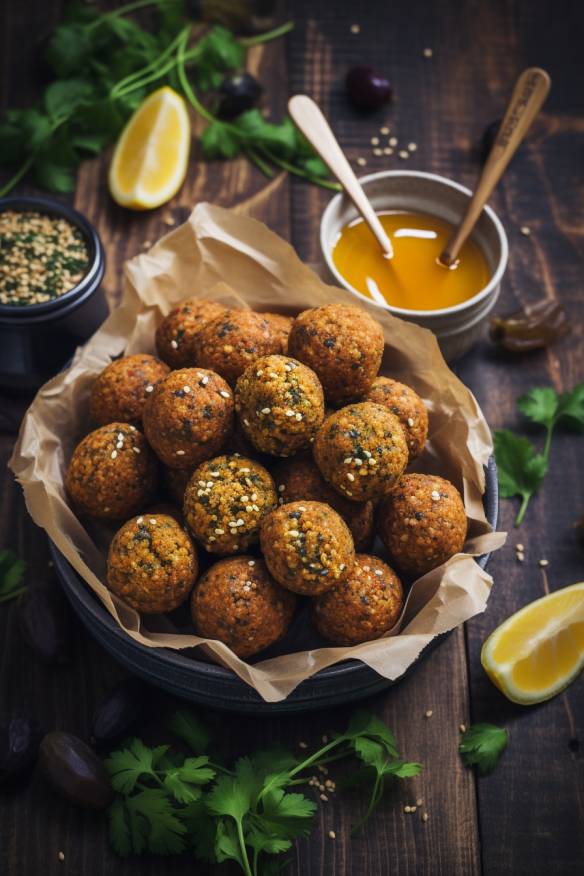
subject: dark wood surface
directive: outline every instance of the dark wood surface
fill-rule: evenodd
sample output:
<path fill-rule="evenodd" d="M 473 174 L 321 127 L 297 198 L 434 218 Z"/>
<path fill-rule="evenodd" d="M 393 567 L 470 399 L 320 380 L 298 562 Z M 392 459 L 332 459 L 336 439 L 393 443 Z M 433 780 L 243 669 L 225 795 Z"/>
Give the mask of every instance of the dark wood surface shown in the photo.
<path fill-rule="evenodd" d="M 459 374 L 477 396 L 492 427 L 518 426 L 514 399 L 532 385 L 550 384 L 562 391 L 584 378 L 582 276 L 584 115 L 582 38 L 584 18 L 582 5 L 576 2 L 403 0 L 362 4 L 300 0 L 288 5 L 297 26 L 285 43 L 253 50 L 249 62 L 268 86 L 269 102 L 278 116 L 288 94 L 303 90 L 319 101 L 351 158 L 368 157 L 367 171 L 404 165 L 396 158 L 373 158 L 369 140 L 387 120 L 396 136 L 419 145 L 406 167 L 435 171 L 471 185 L 479 167 L 475 147 L 486 124 L 500 115 L 516 74 L 525 66 L 537 64 L 551 72 L 552 94 L 534 130 L 492 199 L 510 238 L 511 257 L 498 310 L 502 312 L 544 295 L 561 299 L 574 327 L 570 337 L 549 351 L 512 361 L 494 353 L 485 340 L 456 366 Z M 364 833 L 350 840 L 349 829 L 362 812 L 362 798 L 346 794 L 322 805 L 314 834 L 300 843 L 287 874 L 346 876 L 453 874 L 577 874 L 584 860 L 583 680 L 550 702 L 532 710 L 511 705 L 490 685 L 478 662 L 485 635 L 513 611 L 543 593 L 582 579 L 584 552 L 575 539 L 573 523 L 584 511 L 581 440 L 563 432 L 555 438 L 550 474 L 519 532 L 512 530 L 514 503 L 502 502 L 500 527 L 510 530 L 509 544 L 489 564 L 496 584 L 486 613 L 455 633 L 404 682 L 369 703 L 393 729 L 406 756 L 426 764 L 423 774 L 389 794 Z M 109 253 L 106 286 L 112 305 L 119 295 L 122 263 L 165 230 L 164 218 L 184 219 L 193 204 L 203 199 L 248 210 L 293 243 L 305 261 L 319 262 L 318 222 L 329 194 L 282 176 L 269 183 L 245 162 L 193 166 L 186 184 L 171 205 L 153 213 L 132 215 L 113 206 L 103 187 L 107 157 L 83 166 L 73 202 L 97 225 Z M 190 858 L 118 860 L 107 845 L 104 820 L 59 801 L 36 775 L 24 788 L 0 795 L 0 873 L 8 876 L 188 874 L 195 866 Z M 14 603 L 0 608 L 0 715 L 22 710 L 35 713 L 44 725 L 87 735 L 94 706 L 124 671 L 84 633 L 79 635 L 72 664 L 54 671 L 40 664 L 23 645 L 16 628 Z M 26 105 L 40 84 L 38 50 L 48 27 L 59 18 L 61 3 L 7 1 L 0 7 L 0 96 L 4 105 Z M 344 725 L 350 710 L 341 708 L 322 714 L 276 719 L 230 718 L 205 714 L 230 756 L 275 740 L 293 747 L 302 739 L 316 743 L 324 731 Z M 12 547 L 28 561 L 32 578 L 43 579 L 49 574 L 46 541 L 27 516 L 18 487 L 3 466 L 0 475 L 0 547 Z M 495 774 L 480 780 L 462 766 L 457 753 L 459 723 L 481 720 L 502 724 L 510 730 L 510 746 Z M 397 98 L 388 111 L 362 118 L 346 107 L 342 86 L 344 72 L 353 63 L 370 63 L 388 72 Z M 3 397 L 0 401 L 0 457 L 7 461 L 25 403 Z M 429 821 L 403 813 L 403 805 L 422 796 Z M 526 562 L 516 563 L 513 544 L 524 542 Z M 536 562 L 544 556 L 550 563 L 545 575 Z M 422 56 L 425 46 L 434 49 L 431 60 Z M 520 234 L 522 224 L 532 229 L 529 238 Z M 154 717 L 145 734 L 157 731 Z"/>

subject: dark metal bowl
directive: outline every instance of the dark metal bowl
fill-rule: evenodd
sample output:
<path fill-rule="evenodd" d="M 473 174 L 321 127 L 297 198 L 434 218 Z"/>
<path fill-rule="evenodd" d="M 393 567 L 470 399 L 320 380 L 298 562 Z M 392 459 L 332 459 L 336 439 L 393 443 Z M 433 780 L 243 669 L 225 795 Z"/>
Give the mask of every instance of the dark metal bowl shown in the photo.
<path fill-rule="evenodd" d="M 116 623 L 109 613 L 51 541 L 50 548 L 55 567 L 68 598 L 81 621 L 104 648 L 133 673 L 150 683 L 186 700 L 224 711 L 264 713 L 270 714 L 309 711 L 358 700 L 369 696 L 395 683 L 381 676 L 365 664 L 355 660 L 349 660 L 322 670 L 299 685 L 284 701 L 268 704 L 256 692 L 229 669 L 188 656 L 184 653 L 163 648 L 147 648 L 129 637 Z M 486 473 L 486 489 L 483 500 L 486 516 L 492 528 L 496 529 L 498 513 L 498 488 L 495 461 L 491 457 Z M 432 642 L 409 669 L 407 674 L 444 638 L 447 633 Z M 478 564 L 484 569 L 488 560 L 488 554 L 477 559 Z"/>

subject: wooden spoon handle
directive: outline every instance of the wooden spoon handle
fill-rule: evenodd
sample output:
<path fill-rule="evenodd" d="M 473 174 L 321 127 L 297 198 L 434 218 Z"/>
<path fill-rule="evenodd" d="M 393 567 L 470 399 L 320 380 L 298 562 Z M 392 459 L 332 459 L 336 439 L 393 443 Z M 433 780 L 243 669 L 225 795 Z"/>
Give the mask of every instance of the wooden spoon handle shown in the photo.
<path fill-rule="evenodd" d="M 390 259 L 394 255 L 391 243 L 372 206 L 365 194 L 320 108 L 311 98 L 305 95 L 295 95 L 289 100 L 288 107 L 290 115 L 297 126 L 340 183 L 372 231 L 383 250 Z"/>
<path fill-rule="evenodd" d="M 549 75 L 542 69 L 533 67 L 524 70 L 518 79 L 514 89 L 504 117 L 472 198 L 469 203 L 461 224 L 451 238 L 439 259 L 446 265 L 452 265 L 456 260 L 461 248 L 470 234 L 481 213 L 484 206 L 547 97 L 551 84 Z"/>

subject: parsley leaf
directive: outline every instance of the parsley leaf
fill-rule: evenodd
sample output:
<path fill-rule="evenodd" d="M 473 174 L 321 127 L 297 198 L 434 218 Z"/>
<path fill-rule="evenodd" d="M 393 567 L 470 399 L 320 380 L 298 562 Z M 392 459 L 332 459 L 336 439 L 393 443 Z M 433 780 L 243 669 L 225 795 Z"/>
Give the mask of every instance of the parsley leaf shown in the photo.
<path fill-rule="evenodd" d="M 486 775 L 493 771 L 497 765 L 500 758 L 508 743 L 508 731 L 488 723 L 478 723 L 468 728 L 463 734 L 459 746 L 459 751 L 465 765 L 470 766 L 476 765 L 481 775 Z"/>
<path fill-rule="evenodd" d="M 514 525 L 518 525 L 522 522 L 530 498 L 539 489 L 547 471 L 547 461 L 543 454 L 538 454 L 531 443 L 525 438 L 518 436 L 507 430 L 499 430 L 494 433 L 494 443 L 500 492 L 502 497 L 507 498 L 515 496 L 521 497 L 522 502 Z"/>
<path fill-rule="evenodd" d="M 179 803 L 187 804 L 198 800 L 201 796 L 201 789 L 196 786 L 205 785 L 215 777 L 215 771 L 208 766 L 208 757 L 199 757 L 197 758 L 187 758 L 181 767 L 167 770 L 163 783 L 165 787 Z"/>
<path fill-rule="evenodd" d="M 26 565 L 24 561 L 18 558 L 14 552 L 10 550 L 2 550 L 0 553 L 0 604 L 13 599 L 25 592 L 27 588 L 22 581 Z"/>

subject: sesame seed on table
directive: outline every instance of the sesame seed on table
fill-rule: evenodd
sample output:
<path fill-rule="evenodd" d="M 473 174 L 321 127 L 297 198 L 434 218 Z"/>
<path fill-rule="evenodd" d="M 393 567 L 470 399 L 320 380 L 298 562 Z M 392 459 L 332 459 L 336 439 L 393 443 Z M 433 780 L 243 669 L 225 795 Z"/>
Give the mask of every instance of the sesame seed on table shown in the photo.
<path fill-rule="evenodd" d="M 264 104 L 279 121 L 291 93 L 308 93 L 320 103 L 358 175 L 387 169 L 430 170 L 472 187 L 479 168 L 476 151 L 485 127 L 499 117 L 518 72 L 532 63 L 548 69 L 553 90 L 526 144 L 519 151 L 491 201 L 510 236 L 510 264 L 496 312 L 504 313 L 546 295 L 561 298 L 572 326 L 572 335 L 547 351 L 517 361 L 496 356 L 483 340 L 455 369 L 474 392 L 492 428 L 515 427 L 514 400 L 532 386 L 547 384 L 562 392 L 581 380 L 584 313 L 580 265 L 583 196 L 581 167 L 583 59 L 575 36 L 584 26 L 584 5 L 524 0 L 466 4 L 451 0 L 373 0 L 369 4 L 297 0 L 286 9 L 278 2 L 276 24 L 293 17 L 296 29 L 282 41 L 253 48 L 249 65 L 265 87 Z M 582 793 L 584 785 L 584 680 L 535 710 L 511 705 L 488 681 L 478 661 L 483 640 L 505 617 L 546 592 L 582 579 L 582 553 L 572 527 L 584 511 L 581 445 L 573 434 L 558 432 L 548 477 L 519 531 L 513 531 L 514 502 L 502 501 L 500 528 L 510 530 L 509 544 L 494 555 L 487 569 L 496 579 L 487 611 L 451 635 L 403 682 L 363 704 L 379 714 L 395 734 L 401 752 L 425 765 L 420 776 L 391 788 L 364 833 L 351 838 L 350 830 L 363 814 L 363 797 L 340 788 L 334 763 L 313 776 L 307 791 L 318 805 L 315 831 L 300 843 L 283 876 L 389 876 L 394 873 L 421 876 L 507 876 L 580 873 L 584 852 Z M 302 258 L 313 266 L 319 261 L 319 218 L 331 195 L 283 174 L 268 181 L 245 160 L 193 166 L 177 196 L 161 210 L 136 214 L 114 206 L 105 189 L 107 155 L 82 164 L 71 202 L 97 226 L 107 253 L 105 288 L 111 305 L 120 300 L 122 263 L 186 219 L 193 204 L 204 200 L 247 210 L 292 243 Z M 0 808 L 0 873 L 5 876 L 54 876 L 67 873 L 93 876 L 191 876 L 193 857 L 119 859 L 107 844 L 105 819 L 73 807 L 50 792 L 38 776 L 15 793 L 3 793 Z M 0 700 L 4 711 L 33 711 L 47 728 L 59 727 L 88 738 L 93 711 L 109 687 L 128 674 L 87 633 L 80 631 L 71 663 L 54 670 L 37 661 L 18 635 L 15 602 L 0 606 Z M 0 8 L 2 102 L 23 107 L 36 100 L 44 80 L 39 47 L 62 13 L 62 3 L 6 1 Z M 199 710 L 227 755 L 235 757 L 277 742 L 295 751 L 315 748 L 345 725 L 353 707 L 343 706 L 312 714 L 286 717 L 228 716 Z M 0 544 L 26 558 L 35 587 L 50 575 L 46 540 L 27 515 L 20 491 L 6 467 L 26 400 L 0 396 Z M 483 720 L 508 727 L 511 741 L 495 773 L 483 780 L 462 765 L 457 752 L 461 727 Z M 361 115 L 346 105 L 342 95 L 343 73 L 355 64 L 370 64 L 388 75 L 396 100 L 373 115 Z M 163 717 L 174 705 L 153 690 L 151 716 L 142 733 L 148 741 L 162 741 Z M 197 863 L 200 876 L 215 876 L 224 870 Z M 346 465 L 353 477 L 366 457 Z M 113 440 L 114 463 L 126 454 Z M 28 181 L 14 193 L 38 192 Z"/>

